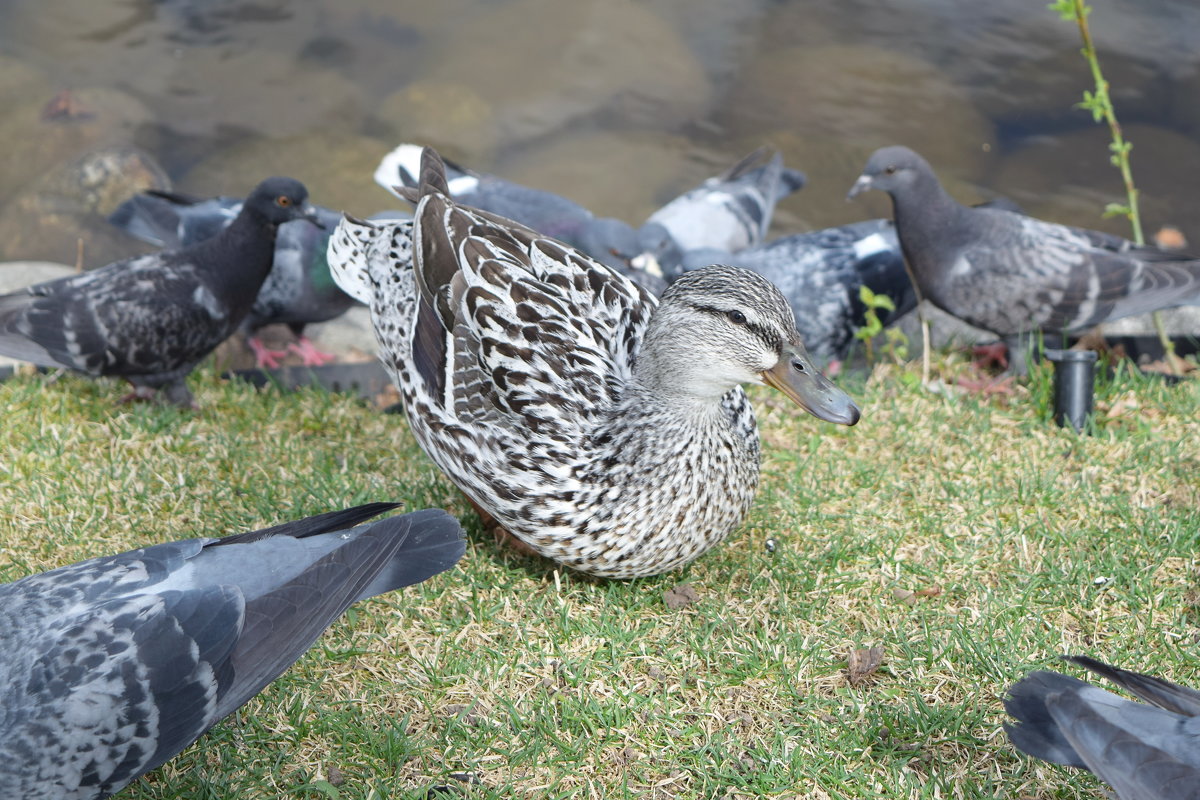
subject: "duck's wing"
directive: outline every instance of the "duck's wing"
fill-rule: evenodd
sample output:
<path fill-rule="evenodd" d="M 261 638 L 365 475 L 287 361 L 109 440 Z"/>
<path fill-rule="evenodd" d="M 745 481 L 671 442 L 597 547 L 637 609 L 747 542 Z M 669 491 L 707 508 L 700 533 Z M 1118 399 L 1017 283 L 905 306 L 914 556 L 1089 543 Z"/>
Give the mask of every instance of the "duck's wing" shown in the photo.
<path fill-rule="evenodd" d="M 643 329 L 656 303 L 649 294 L 624 277 L 563 244 L 510 221 L 460 206 L 438 190 L 438 163 L 431 159 L 414 222 L 414 272 L 420 295 L 413 345 L 413 360 L 433 402 L 463 422 L 506 417 L 509 424 L 535 431 L 557 425 L 569 430 L 596 409 L 607 406 L 628 376 Z"/>

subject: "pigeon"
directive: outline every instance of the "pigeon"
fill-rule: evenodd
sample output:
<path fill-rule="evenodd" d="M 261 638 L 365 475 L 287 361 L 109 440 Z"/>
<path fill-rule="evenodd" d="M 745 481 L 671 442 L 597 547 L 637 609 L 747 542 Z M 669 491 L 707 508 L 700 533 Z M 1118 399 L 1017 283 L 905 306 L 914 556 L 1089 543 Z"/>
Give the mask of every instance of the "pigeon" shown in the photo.
<path fill-rule="evenodd" d="M 1016 372 L 1024 371 L 1023 335 L 1038 332 L 1053 335 L 1074 333 L 1121 317 L 1200 302 L 1200 259 L 1179 253 L 1136 244 L 1110 234 L 1056 224 L 997 208 L 969 208 L 952 199 L 942 188 L 928 163 L 909 148 L 894 146 L 875 151 L 849 193 L 848 200 L 868 189 L 879 189 L 891 195 L 898 237 L 920 294 L 954 317 L 1000 336 L 1009 344 Z"/>
<path fill-rule="evenodd" d="M 304 366 L 318 366 L 333 360 L 334 356 L 320 351 L 304 334 L 305 325 L 335 319 L 356 303 L 333 282 L 326 258 L 329 235 L 340 219 L 340 213 L 315 205 L 314 212 L 320 228 L 296 220 L 280 225 L 276 239 L 273 266 L 240 328 L 255 355 L 257 367 L 274 368 L 289 351 L 299 355 Z M 121 204 L 108 220 L 115 226 L 144 241 L 166 248 L 187 247 L 217 235 L 235 219 L 244 202 L 241 198 L 223 197 L 201 199 L 177 193 L 151 190 L 133 197 Z M 285 352 L 267 349 L 255 333 L 262 328 L 275 323 L 286 324 L 297 339 Z"/>
<path fill-rule="evenodd" d="M 464 553 L 463 533 L 457 521 L 441 509 L 428 509 L 359 525 L 399 504 L 374 503 L 219 539 L 199 538 L 165 543 L 77 563 L 0 586 L 0 709 L 0 795 L 8 799 L 67 798 L 78 800 L 107 797 L 174 756 L 284 673 L 352 603 L 425 580 L 452 567 Z"/>
<path fill-rule="evenodd" d="M 721 175 L 705 180 L 700 186 L 681 195 L 650 215 L 638 233 L 645 252 L 665 272 L 673 268 L 685 252 L 704 249 L 737 252 L 764 244 L 777 201 L 802 188 L 806 182 L 805 173 L 783 166 L 782 155 L 763 146 L 748 155 Z"/>
<path fill-rule="evenodd" d="M 668 285 L 660 277 L 665 268 L 675 268 L 683 251 L 706 246 L 733 251 L 762 242 L 777 200 L 804 186 L 805 176 L 800 171 L 784 168 L 778 152 L 762 163 L 771 150 L 759 148 L 722 174 L 674 199 L 650 216 L 639 230 L 616 218 L 596 217 L 588 209 L 568 199 L 546 191 L 530 188 L 495 176 L 476 173 L 446 161 L 447 175 L 451 196 L 457 201 L 520 223 L 544 235 L 563 241 L 619 272 L 658 296 Z M 386 155 L 375 172 L 375 182 L 403 198 L 397 188 L 417 189 L 422 147 L 405 143 Z M 643 269 L 633 266 L 634 259 L 647 266 Z"/>
<path fill-rule="evenodd" d="M 451 197 L 460 202 L 520 223 L 531 229 L 580 249 L 609 266 L 628 268 L 626 254 L 631 257 L 640 251 L 637 233 L 629 224 L 614 218 L 599 218 L 583 206 L 557 194 L 525 186 L 493 175 L 478 173 L 444 159 Z M 401 188 L 416 189 L 419 181 L 422 146 L 402 143 L 382 159 L 374 174 L 375 182 L 402 199 L 407 199 Z"/>
<path fill-rule="evenodd" d="M 161 387 L 167 400 L 183 407 L 195 407 L 185 380 L 190 371 L 244 321 L 273 264 L 277 226 L 299 218 L 319 226 L 303 185 L 294 179 L 276 177 L 265 180 L 252 192 L 232 223 L 216 236 L 182 248 L 131 258 L 81 274 L 39 284 L 0 298 L 0 353 L 43 366 L 64 367 L 94 376 L 123 376 L 135 389 L 125 400 L 152 398 Z"/>
<path fill-rule="evenodd" d="M 669 283 L 685 273 L 713 264 L 743 267 L 762 275 L 779 289 L 792 307 L 798 330 L 810 355 L 827 366 L 846 358 L 856 331 L 864 325 L 866 308 L 859 293 L 863 286 L 894 301 L 895 311 L 878 310 L 884 325 L 916 307 L 916 299 L 892 224 L 887 220 L 869 220 L 848 225 L 778 238 L 769 243 L 733 252 L 709 248 L 686 251 L 674 269 L 663 273 Z"/>
<path fill-rule="evenodd" d="M 1052 671 L 1035 671 L 1011 687 L 1004 706 L 1018 724 L 1004 726 L 1013 744 L 1024 753 L 1051 762 L 1087 769 L 1111 786 L 1120 800 L 1200 800 L 1200 692 L 1154 677 L 1114 667 L 1085 656 L 1070 656 L 1066 659 L 1107 678 L 1146 702 L 1131 701 L 1078 679 Z"/>

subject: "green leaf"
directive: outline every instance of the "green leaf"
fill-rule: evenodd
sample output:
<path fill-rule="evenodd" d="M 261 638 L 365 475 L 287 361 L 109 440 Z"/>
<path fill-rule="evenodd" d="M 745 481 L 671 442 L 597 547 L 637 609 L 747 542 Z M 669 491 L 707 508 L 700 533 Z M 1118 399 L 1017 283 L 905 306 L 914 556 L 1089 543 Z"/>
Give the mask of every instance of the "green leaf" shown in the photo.
<path fill-rule="evenodd" d="M 337 787 L 325 780 L 315 780 L 305 788 L 318 791 L 323 794 L 331 800 L 340 800 L 340 792 Z"/>
<path fill-rule="evenodd" d="M 1132 217 L 1132 211 L 1129 205 L 1113 202 L 1106 205 L 1103 215 L 1106 218 L 1121 216 Z"/>
<path fill-rule="evenodd" d="M 1073 0 L 1058 0 L 1048 5 L 1047 8 L 1058 13 L 1063 21 L 1073 21 L 1076 17 L 1075 12 L 1075 8 Z"/>

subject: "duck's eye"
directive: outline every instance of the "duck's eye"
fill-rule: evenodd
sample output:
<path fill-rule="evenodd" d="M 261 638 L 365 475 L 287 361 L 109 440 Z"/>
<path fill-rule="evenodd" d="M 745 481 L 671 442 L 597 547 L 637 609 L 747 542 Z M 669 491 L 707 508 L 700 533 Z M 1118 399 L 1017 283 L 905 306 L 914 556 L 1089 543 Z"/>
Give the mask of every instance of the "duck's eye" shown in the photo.
<path fill-rule="evenodd" d="M 276 201 L 279 206 L 286 207 L 292 204 L 291 198 L 285 195 L 280 195 Z"/>
<path fill-rule="evenodd" d="M 885 174 L 890 175 L 894 174 L 897 170 L 897 167 L 893 165 L 889 165 L 884 170 Z"/>
<path fill-rule="evenodd" d="M 735 309 L 728 312 L 727 315 L 731 322 L 738 325 L 743 325 L 747 323 L 747 317 L 740 311 Z"/>

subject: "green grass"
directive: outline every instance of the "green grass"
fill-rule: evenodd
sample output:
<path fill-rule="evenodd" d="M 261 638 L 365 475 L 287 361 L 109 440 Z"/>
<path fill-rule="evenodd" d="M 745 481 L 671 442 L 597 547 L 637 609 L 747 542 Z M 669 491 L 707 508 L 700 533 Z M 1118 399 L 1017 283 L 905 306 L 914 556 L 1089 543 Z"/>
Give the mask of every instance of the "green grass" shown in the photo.
<path fill-rule="evenodd" d="M 1031 668 L 1056 665 L 1056 654 L 1078 651 L 1199 686 L 1200 385 L 1169 386 L 1122 371 L 1100 382 L 1093 435 L 1080 437 L 1049 423 L 1049 372 L 1038 372 L 1011 397 L 925 393 L 903 367 L 880 367 L 867 379 L 849 380 L 865 416 L 853 430 L 818 423 L 766 390 L 754 392 L 766 443 L 763 487 L 747 524 L 730 540 L 682 572 L 635 582 L 598 582 L 496 549 L 463 499 L 420 452 L 401 417 L 381 415 L 357 400 L 310 390 L 288 395 L 220 382 L 203 371 L 192 380 L 201 412 L 114 404 L 123 387 L 74 378 L 23 377 L 0 385 L 0 579 L 9 580 L 80 559 L 168 539 L 229 533 L 369 500 L 404 500 L 409 507 L 444 506 L 465 519 L 471 542 L 460 568 L 419 586 L 357 606 L 278 682 L 162 769 L 127 789 L 128 798 L 417 798 L 438 783 L 470 797 L 605 798 L 1097 798 L 1102 791 L 1091 776 L 1030 761 L 1013 751 L 1002 730 L 1004 688 Z M 847 681 L 847 652 L 874 644 L 885 648 L 883 667 L 858 687 Z M 683 581 L 700 595 L 694 605 L 671 611 L 662 594 Z M 938 366 L 951 382 L 963 365 L 949 357 Z M 469 772 L 481 781 L 469 786 L 450 775 Z"/>

